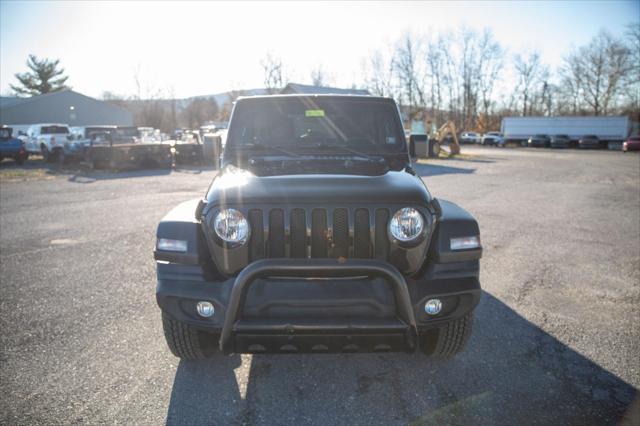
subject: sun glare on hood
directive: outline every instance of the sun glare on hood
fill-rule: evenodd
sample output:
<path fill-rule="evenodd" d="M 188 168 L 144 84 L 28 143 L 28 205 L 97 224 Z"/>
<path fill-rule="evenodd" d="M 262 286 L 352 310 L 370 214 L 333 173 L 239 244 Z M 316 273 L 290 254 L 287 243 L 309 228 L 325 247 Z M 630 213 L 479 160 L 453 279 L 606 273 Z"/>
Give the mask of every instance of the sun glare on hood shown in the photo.
<path fill-rule="evenodd" d="M 241 169 L 235 166 L 231 165 L 227 165 L 223 170 L 222 174 L 215 180 L 215 185 L 222 189 L 238 188 L 244 186 L 248 183 L 249 179 L 254 176 L 252 173 L 244 169 Z"/>

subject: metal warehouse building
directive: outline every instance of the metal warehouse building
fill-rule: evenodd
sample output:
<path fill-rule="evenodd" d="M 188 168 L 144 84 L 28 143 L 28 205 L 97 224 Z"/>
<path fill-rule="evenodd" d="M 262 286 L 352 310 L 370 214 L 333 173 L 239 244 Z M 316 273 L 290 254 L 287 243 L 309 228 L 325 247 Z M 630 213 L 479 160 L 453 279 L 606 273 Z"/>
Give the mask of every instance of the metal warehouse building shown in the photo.
<path fill-rule="evenodd" d="M 36 96 L 29 98 L 6 97 L 0 98 L 0 124 L 17 125 L 24 125 L 40 123 L 65 123 L 71 126 L 102 125 L 114 125 L 131 126 L 133 122 L 132 114 L 127 110 L 119 106 L 95 99 L 67 89 L 60 91 Z"/>

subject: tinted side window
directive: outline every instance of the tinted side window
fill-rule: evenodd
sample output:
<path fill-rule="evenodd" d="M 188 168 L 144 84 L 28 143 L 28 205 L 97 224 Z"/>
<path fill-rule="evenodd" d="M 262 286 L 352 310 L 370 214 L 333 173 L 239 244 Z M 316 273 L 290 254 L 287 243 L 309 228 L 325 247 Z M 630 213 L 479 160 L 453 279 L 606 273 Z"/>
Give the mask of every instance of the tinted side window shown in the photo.
<path fill-rule="evenodd" d="M 70 132 L 69 131 L 68 127 L 64 126 L 42 126 L 41 129 L 41 134 L 67 134 Z"/>

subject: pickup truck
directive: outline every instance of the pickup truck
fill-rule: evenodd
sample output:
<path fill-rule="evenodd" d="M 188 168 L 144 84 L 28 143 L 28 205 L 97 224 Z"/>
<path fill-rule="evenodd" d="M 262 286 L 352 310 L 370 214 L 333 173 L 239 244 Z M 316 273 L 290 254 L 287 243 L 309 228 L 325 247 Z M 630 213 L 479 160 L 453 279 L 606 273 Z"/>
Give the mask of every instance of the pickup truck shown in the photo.
<path fill-rule="evenodd" d="M 0 162 L 4 158 L 13 158 L 16 163 L 20 165 L 28 158 L 28 154 L 25 148 L 24 143 L 21 139 L 13 137 L 12 132 L 12 128 L 3 125 L 0 129 Z"/>
<path fill-rule="evenodd" d="M 41 154 L 43 158 L 46 162 L 57 162 L 61 163 L 70 157 L 78 157 L 82 156 L 82 144 L 72 139 L 69 127 L 65 124 L 53 123 L 43 123 L 31 125 L 27 131 L 27 138 L 26 148 L 29 154 Z"/>

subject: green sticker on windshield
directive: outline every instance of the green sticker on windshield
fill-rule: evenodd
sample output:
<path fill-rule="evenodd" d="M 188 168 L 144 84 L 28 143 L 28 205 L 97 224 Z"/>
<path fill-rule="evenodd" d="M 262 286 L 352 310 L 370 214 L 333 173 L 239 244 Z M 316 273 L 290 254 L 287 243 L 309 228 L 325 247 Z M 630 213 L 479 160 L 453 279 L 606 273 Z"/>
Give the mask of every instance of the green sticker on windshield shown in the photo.
<path fill-rule="evenodd" d="M 325 115 L 324 110 L 306 110 L 305 112 L 305 116 L 308 117 L 324 117 Z"/>

